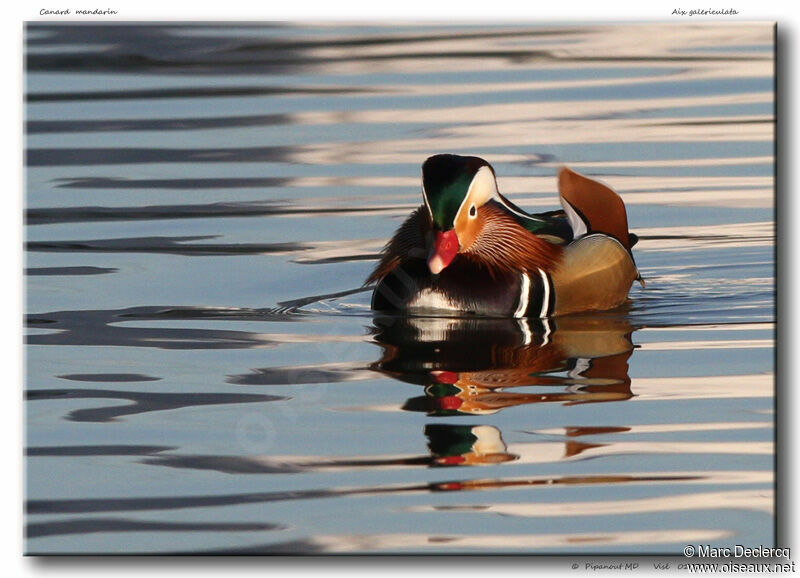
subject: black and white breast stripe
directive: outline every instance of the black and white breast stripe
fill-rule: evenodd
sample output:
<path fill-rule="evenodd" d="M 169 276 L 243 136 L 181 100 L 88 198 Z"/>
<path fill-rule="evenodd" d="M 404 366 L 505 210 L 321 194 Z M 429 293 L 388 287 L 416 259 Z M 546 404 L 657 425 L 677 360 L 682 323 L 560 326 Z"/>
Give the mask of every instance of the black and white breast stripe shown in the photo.
<path fill-rule="evenodd" d="M 514 316 L 518 318 L 525 317 L 547 318 L 552 314 L 555 302 L 555 295 L 551 277 L 540 268 L 533 272 L 522 272 L 520 280 L 520 297 Z"/>

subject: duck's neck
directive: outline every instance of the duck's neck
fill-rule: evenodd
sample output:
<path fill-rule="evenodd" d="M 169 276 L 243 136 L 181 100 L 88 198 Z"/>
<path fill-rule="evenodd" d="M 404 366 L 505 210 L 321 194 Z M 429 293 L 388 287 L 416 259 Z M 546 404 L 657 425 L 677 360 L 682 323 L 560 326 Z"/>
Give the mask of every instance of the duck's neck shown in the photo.
<path fill-rule="evenodd" d="M 466 257 L 480 262 L 490 269 L 505 272 L 513 271 L 532 272 L 540 269 L 548 273 L 554 270 L 562 258 L 563 247 L 544 240 L 526 229 L 512 216 L 499 207 L 488 204 L 482 209 L 483 227 L 473 243 L 464 253 Z"/>

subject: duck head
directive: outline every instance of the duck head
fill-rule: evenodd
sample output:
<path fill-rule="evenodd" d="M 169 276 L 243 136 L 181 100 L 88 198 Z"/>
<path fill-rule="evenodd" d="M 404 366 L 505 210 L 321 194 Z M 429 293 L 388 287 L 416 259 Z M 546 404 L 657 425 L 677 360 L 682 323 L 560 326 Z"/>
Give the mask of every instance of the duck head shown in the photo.
<path fill-rule="evenodd" d="M 498 194 L 494 170 L 488 162 L 478 157 L 440 154 L 429 158 L 422 164 L 422 178 L 423 196 L 432 221 L 432 237 L 429 242 L 427 263 L 431 273 L 438 274 L 449 265 L 458 254 L 468 251 L 478 237 L 482 227 L 481 207 Z"/>

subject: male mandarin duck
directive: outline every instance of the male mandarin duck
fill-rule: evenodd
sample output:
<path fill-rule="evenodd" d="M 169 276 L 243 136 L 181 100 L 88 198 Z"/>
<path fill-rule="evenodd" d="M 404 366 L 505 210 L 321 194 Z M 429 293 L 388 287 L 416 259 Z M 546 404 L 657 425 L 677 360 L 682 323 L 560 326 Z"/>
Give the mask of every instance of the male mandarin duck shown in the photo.
<path fill-rule="evenodd" d="M 439 312 L 508 317 L 547 317 L 588 310 L 605 310 L 624 303 L 634 280 L 642 281 L 630 250 L 638 238 L 629 232 L 624 201 L 611 188 L 564 167 L 559 171 L 558 182 L 562 210 L 529 215 L 499 193 L 493 167 L 481 157 L 440 154 L 429 158 L 422 164 L 422 188 L 424 203 L 409 216 L 383 250 L 379 263 L 365 283 L 377 282 L 371 303 L 374 310 L 422 314 Z"/>

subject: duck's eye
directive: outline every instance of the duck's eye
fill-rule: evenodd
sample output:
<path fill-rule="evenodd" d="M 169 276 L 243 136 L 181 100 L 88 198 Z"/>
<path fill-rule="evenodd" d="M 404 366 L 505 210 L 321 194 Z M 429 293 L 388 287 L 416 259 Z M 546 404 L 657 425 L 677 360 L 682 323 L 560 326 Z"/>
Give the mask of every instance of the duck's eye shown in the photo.
<path fill-rule="evenodd" d="M 472 205 L 469 210 L 469 216 L 471 217 L 475 217 L 477 214 L 477 210 L 475 205 Z"/>

